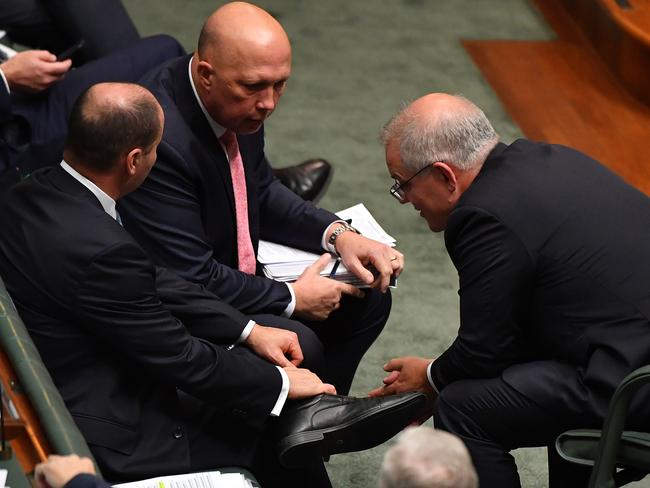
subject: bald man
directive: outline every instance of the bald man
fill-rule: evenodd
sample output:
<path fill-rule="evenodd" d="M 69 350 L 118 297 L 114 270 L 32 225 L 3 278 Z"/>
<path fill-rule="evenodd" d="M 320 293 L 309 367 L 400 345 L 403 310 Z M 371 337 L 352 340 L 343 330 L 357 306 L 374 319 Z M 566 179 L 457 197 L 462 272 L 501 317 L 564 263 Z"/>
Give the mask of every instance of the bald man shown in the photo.
<path fill-rule="evenodd" d="M 436 427 L 458 434 L 468 447 L 483 487 L 520 487 L 516 465 L 509 451 L 520 447 L 549 446 L 550 487 L 587 485 L 589 470 L 562 465 L 553 447 L 557 434 L 572 428 L 600 428 L 614 389 L 629 372 L 650 362 L 650 200 L 597 162 L 571 148 L 521 140 L 504 145 L 481 110 L 466 99 L 445 94 L 430 94 L 414 102 L 389 122 L 382 133 L 388 169 L 396 184 L 390 190 L 400 203 L 413 205 L 433 232 L 444 231 L 446 247 L 460 277 L 460 326 L 458 336 L 447 350 L 436 359 L 407 357 L 390 360 L 384 367 L 390 374 L 372 396 L 420 389 L 436 399 L 434 418 Z M 646 388 L 634 399 L 627 427 L 648 426 L 650 391 Z"/>
<path fill-rule="evenodd" d="M 274 179 L 264 153 L 264 121 L 272 114 L 284 92 L 291 73 L 291 47 L 283 27 L 263 9 L 239 1 L 221 7 L 209 17 L 202 28 L 196 52 L 165 64 L 140 81 L 151 89 L 165 111 L 166 123 L 156 165 L 142 187 L 120 203 L 124 224 L 158 264 L 172 268 L 186 279 L 203 285 L 237 309 L 252 315 L 263 323 L 298 332 L 307 366 L 344 394 L 348 392 L 359 361 L 381 331 L 390 311 L 391 298 L 387 289 L 391 275 L 400 274 L 404 258 L 398 251 L 359 235 L 353 227 L 296 196 Z M 363 290 L 318 275 L 328 258 L 326 256 L 291 285 L 263 277 L 255 259 L 259 238 L 315 252 L 340 254 L 344 264 L 372 288 Z"/>

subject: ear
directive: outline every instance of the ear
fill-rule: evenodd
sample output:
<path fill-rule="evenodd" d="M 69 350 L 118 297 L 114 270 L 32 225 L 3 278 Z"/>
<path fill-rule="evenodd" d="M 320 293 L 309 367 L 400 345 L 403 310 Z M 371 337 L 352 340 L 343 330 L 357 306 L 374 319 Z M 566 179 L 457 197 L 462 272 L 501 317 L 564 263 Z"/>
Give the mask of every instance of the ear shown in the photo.
<path fill-rule="evenodd" d="M 440 173 L 444 179 L 447 189 L 452 196 L 455 193 L 458 187 L 458 182 L 457 177 L 451 166 L 443 162 L 436 162 L 432 164 Z"/>
<path fill-rule="evenodd" d="M 132 177 L 136 174 L 142 159 L 143 151 L 141 148 L 133 148 L 126 156 L 126 167 L 128 175 Z"/>
<path fill-rule="evenodd" d="M 215 71 L 211 64 L 206 61 L 200 61 L 197 66 L 198 81 L 202 87 L 208 90 L 211 86 L 213 82 L 212 76 Z"/>

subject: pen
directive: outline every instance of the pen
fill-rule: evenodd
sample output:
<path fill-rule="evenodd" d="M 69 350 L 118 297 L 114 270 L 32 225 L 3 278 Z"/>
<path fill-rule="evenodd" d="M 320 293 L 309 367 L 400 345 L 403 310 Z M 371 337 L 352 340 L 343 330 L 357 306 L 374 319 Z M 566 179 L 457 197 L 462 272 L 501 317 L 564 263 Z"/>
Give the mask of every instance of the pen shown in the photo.
<path fill-rule="evenodd" d="M 335 262 L 329 275 L 329 278 L 334 278 L 336 274 L 336 272 L 339 266 L 341 261 L 340 257 L 337 257 L 337 258 Z M 344 221 L 348 224 L 352 224 L 352 219 L 345 219 Z"/>

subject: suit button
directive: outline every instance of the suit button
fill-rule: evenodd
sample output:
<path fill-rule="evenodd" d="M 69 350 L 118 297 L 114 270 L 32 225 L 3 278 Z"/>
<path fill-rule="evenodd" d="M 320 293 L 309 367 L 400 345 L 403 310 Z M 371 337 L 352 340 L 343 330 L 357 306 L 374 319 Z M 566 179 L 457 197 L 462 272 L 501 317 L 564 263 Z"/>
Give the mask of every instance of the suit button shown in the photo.
<path fill-rule="evenodd" d="M 232 414 L 235 417 L 239 418 L 244 419 L 248 416 L 247 412 L 239 409 L 233 409 Z"/>
<path fill-rule="evenodd" d="M 183 437 L 183 432 L 181 427 L 179 426 L 177 426 L 172 433 L 172 434 L 175 439 L 179 439 Z"/>

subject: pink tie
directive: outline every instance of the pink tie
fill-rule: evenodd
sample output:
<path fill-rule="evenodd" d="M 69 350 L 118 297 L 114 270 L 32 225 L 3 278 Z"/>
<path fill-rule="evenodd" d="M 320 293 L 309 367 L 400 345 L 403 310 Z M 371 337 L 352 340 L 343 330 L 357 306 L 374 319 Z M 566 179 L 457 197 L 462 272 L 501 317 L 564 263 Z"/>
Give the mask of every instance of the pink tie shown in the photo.
<path fill-rule="evenodd" d="M 245 176 L 243 163 L 235 133 L 229 130 L 219 138 L 226 148 L 229 160 L 231 176 L 235 202 L 237 230 L 237 236 L 238 256 L 239 260 L 238 265 L 240 271 L 250 274 L 255 274 L 256 266 L 256 260 L 249 231 L 248 214 L 247 194 Z"/>

